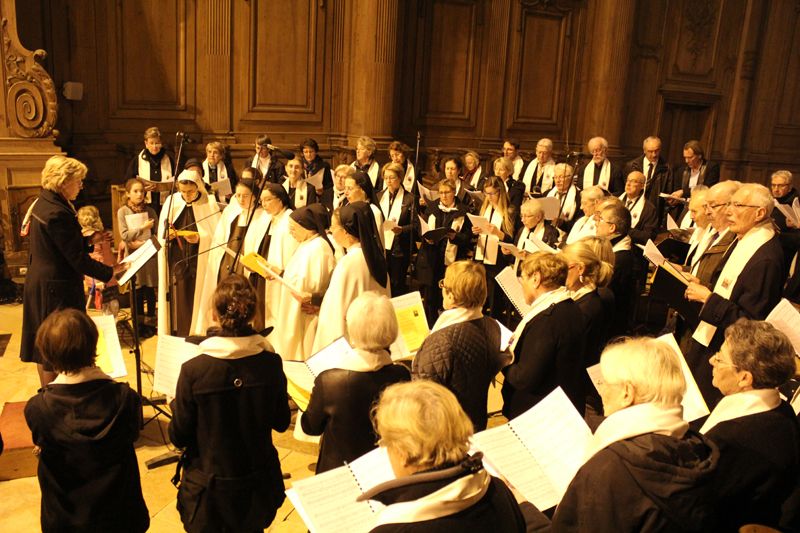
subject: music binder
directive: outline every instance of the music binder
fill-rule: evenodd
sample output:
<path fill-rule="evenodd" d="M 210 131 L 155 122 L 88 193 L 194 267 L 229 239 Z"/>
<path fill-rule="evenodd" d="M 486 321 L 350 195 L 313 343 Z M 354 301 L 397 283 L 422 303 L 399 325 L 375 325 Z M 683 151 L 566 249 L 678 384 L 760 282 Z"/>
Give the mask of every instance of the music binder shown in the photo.
<path fill-rule="evenodd" d="M 650 297 L 654 300 L 664 302 L 674 309 L 693 327 L 699 323 L 699 315 L 702 305 L 700 302 L 690 301 L 685 298 L 686 287 L 688 282 L 683 278 L 679 278 L 676 274 L 671 272 L 662 266 L 658 266 L 650 288 Z"/>
<path fill-rule="evenodd" d="M 524 317 L 532 307 L 526 303 L 522 287 L 512 267 L 506 266 L 495 278 L 495 279 L 516 309 L 520 316 Z"/>

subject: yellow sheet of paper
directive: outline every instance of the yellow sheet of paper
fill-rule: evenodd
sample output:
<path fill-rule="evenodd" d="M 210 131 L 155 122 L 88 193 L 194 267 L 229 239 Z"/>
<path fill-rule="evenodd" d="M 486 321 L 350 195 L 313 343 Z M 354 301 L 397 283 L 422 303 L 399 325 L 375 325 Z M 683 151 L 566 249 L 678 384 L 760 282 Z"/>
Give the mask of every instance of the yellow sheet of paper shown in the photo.
<path fill-rule="evenodd" d="M 183 237 L 195 236 L 199 236 L 199 233 L 195 231 L 187 230 L 178 230 L 177 233 L 178 236 Z"/>
<path fill-rule="evenodd" d="M 297 405 L 300 410 L 305 411 L 307 410 L 310 399 L 311 391 L 306 391 L 297 386 L 293 381 L 287 379 L 287 390 L 288 394 Z"/>
<path fill-rule="evenodd" d="M 419 349 L 429 333 L 424 309 L 421 305 L 396 310 L 399 329 L 409 351 L 413 353 Z"/>
<path fill-rule="evenodd" d="M 265 278 L 269 277 L 266 268 L 267 260 L 254 251 L 240 257 L 241 264 L 251 271 L 256 273 Z"/>

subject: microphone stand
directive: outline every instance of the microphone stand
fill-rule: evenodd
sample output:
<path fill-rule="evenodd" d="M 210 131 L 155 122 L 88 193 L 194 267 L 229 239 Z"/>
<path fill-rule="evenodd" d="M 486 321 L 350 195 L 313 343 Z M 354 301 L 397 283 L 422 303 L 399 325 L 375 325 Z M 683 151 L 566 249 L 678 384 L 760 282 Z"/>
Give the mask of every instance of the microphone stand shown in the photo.
<path fill-rule="evenodd" d="M 417 130 L 415 152 L 414 171 L 414 179 L 412 185 L 412 203 L 410 212 L 412 229 L 411 234 L 411 238 L 409 241 L 409 277 L 413 279 L 416 269 L 415 261 L 412 261 L 413 254 L 416 242 L 414 227 L 418 225 L 417 218 L 417 209 L 419 189 L 418 184 L 421 173 L 418 165 L 421 136 Z M 410 287 L 410 282 L 406 285 Z"/>
<path fill-rule="evenodd" d="M 174 320 L 172 312 L 171 295 L 174 294 L 175 285 L 172 281 L 171 268 L 169 261 L 171 244 L 171 239 L 169 239 L 169 231 L 171 224 L 173 199 L 176 191 L 179 171 L 179 164 L 185 139 L 185 134 L 180 131 L 176 133 L 175 160 L 175 166 L 176 172 L 170 189 L 170 193 L 167 206 L 167 215 L 164 222 L 165 252 L 165 258 L 164 265 L 167 278 L 171 290 L 166 291 L 166 300 L 168 304 L 168 325 L 167 329 L 171 334 Z"/>
<path fill-rule="evenodd" d="M 241 235 L 242 242 L 238 248 L 234 257 L 234 259 L 231 265 L 231 272 L 235 272 L 241 255 L 241 252 L 244 246 L 244 239 L 249 230 L 256 210 L 258 206 L 252 203 L 256 201 L 260 201 L 260 198 L 263 188 L 267 181 L 267 177 L 263 176 L 259 183 L 256 191 L 254 191 L 248 206 L 249 211 L 244 230 Z"/>

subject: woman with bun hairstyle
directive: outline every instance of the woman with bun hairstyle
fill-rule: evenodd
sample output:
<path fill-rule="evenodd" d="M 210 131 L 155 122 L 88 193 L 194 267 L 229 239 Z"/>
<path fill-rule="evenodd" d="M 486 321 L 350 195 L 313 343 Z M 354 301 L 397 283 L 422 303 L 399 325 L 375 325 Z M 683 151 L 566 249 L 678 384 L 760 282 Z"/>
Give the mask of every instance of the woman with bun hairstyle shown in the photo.
<path fill-rule="evenodd" d="M 284 487 L 279 458 L 271 439 L 272 429 L 282 433 L 288 428 L 290 421 L 286 383 L 280 356 L 274 353 L 270 344 L 250 327 L 256 309 L 256 295 L 248 281 L 240 274 L 232 274 L 220 282 L 212 298 L 213 317 L 220 326 L 208 329 L 208 336 L 199 343 L 201 354 L 182 365 L 172 406 L 173 417 L 169 426 L 169 436 L 174 445 L 183 449 L 177 507 L 186 531 L 260 531 L 269 526 L 284 499 Z"/>

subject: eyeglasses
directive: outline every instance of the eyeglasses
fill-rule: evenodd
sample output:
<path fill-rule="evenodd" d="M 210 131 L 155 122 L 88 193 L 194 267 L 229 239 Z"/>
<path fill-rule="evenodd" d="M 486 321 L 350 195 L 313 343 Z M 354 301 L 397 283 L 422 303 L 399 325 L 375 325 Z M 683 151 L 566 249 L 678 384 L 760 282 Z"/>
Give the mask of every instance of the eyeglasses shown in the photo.
<path fill-rule="evenodd" d="M 534 218 L 538 215 L 533 214 L 529 214 L 523 213 L 519 216 L 524 219 L 530 218 Z"/>
<path fill-rule="evenodd" d="M 450 290 L 445 284 L 445 280 L 444 279 L 440 279 L 438 283 L 438 287 L 441 289 Z"/>
<path fill-rule="evenodd" d="M 791 186 L 789 183 L 771 183 L 771 187 L 774 188 L 787 188 Z"/>
<path fill-rule="evenodd" d="M 762 206 L 757 205 L 743 204 L 738 202 L 734 202 L 730 204 L 731 206 L 737 209 L 746 208 L 758 208 Z"/>
<path fill-rule="evenodd" d="M 727 361 L 721 358 L 719 352 L 718 352 L 712 356 L 712 360 L 715 365 L 723 367 L 728 367 L 737 368 L 736 365 L 729 361 Z"/>
<path fill-rule="evenodd" d="M 449 190 L 442 190 L 438 191 L 440 196 L 454 195 L 455 193 L 456 192 L 451 190 L 447 189 Z"/>
<path fill-rule="evenodd" d="M 490 196 L 495 196 L 499 195 L 499 191 L 490 192 L 486 191 L 485 190 L 485 195 Z"/>
<path fill-rule="evenodd" d="M 597 223 L 602 222 L 608 225 L 612 225 L 615 223 L 606 220 L 601 217 L 596 217 L 596 221 Z"/>
<path fill-rule="evenodd" d="M 720 207 L 726 207 L 731 204 L 728 202 L 725 203 L 711 204 L 708 203 L 704 206 L 709 209 L 714 210 Z"/>

